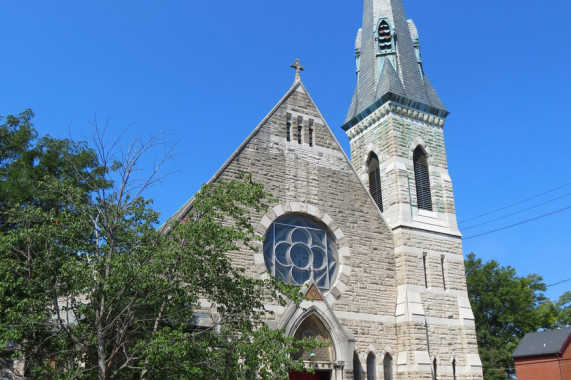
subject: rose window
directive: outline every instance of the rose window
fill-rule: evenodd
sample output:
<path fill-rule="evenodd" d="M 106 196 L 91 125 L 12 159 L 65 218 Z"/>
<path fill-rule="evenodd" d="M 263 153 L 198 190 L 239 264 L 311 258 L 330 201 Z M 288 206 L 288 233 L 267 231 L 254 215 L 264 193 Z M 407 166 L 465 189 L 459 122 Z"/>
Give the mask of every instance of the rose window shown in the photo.
<path fill-rule="evenodd" d="M 266 265 L 273 275 L 285 282 L 297 285 L 301 285 L 312 277 L 319 288 L 324 289 L 329 289 L 333 282 L 338 263 L 336 247 L 334 238 L 323 224 L 298 214 L 288 214 L 275 221 L 269 228 L 266 234 L 264 245 L 264 256 Z"/>

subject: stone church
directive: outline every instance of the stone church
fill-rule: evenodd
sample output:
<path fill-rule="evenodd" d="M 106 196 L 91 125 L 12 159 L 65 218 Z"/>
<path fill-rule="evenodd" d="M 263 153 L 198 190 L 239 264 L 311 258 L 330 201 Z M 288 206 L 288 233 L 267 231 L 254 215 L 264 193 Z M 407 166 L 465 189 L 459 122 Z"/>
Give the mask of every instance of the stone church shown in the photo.
<path fill-rule="evenodd" d="M 264 214 L 253 214 L 256 231 L 265 239 L 257 253 L 248 250 L 232 253 L 233 264 L 246 268 L 248 275 L 258 277 L 273 275 L 286 282 L 301 286 L 308 299 L 301 308 L 269 306 L 276 318 L 267 322 L 271 328 L 283 328 L 290 337 L 313 336 L 330 343 L 328 347 L 302 354 L 308 365 L 317 370 L 314 374 L 292 373 L 290 379 L 481 379 L 482 369 L 477 348 L 474 319 L 467 293 L 461 239 L 456 220 L 452 183 L 448 171 L 443 134 L 444 123 L 448 112 L 424 72 L 421 59 L 418 33 L 414 23 L 406 18 L 401 0 L 364 0 L 363 25 L 356 37 L 357 84 L 343 128 L 350 142 L 351 161 L 342 149 L 300 79 L 301 66 L 296 62 L 296 78 L 293 85 L 214 176 L 212 181 L 234 178 L 240 172 L 251 172 L 254 181 L 262 183 L 279 201 Z M 182 218 L 189 207 L 188 202 L 175 216 Z"/>

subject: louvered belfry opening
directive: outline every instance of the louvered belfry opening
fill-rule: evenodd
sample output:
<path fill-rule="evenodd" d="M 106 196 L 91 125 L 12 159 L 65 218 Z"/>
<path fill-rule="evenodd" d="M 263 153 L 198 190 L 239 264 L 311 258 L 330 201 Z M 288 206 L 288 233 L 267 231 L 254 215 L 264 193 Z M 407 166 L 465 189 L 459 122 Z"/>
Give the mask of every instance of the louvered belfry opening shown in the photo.
<path fill-rule="evenodd" d="M 377 32 L 378 38 L 378 48 L 380 52 L 390 51 L 392 48 L 392 39 L 391 30 L 390 26 L 386 20 L 381 20 L 378 26 Z"/>
<path fill-rule="evenodd" d="M 378 157 L 373 153 L 371 153 L 368 160 L 368 164 L 369 184 L 370 193 L 375 202 L 381 211 L 383 211 L 382 195 L 380 174 L 379 163 Z"/>
<path fill-rule="evenodd" d="M 414 152 L 413 156 L 415 180 L 416 184 L 417 202 L 418 208 L 421 209 L 432 211 L 432 207 L 430 187 L 428 164 L 426 156 L 421 148 L 417 147 Z"/>

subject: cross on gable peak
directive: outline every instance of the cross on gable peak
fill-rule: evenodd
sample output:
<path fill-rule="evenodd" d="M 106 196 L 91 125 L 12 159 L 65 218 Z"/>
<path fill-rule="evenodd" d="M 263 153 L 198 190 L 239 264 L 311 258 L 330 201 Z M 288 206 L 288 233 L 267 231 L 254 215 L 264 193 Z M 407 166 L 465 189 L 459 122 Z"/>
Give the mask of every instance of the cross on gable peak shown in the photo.
<path fill-rule="evenodd" d="M 295 68 L 296 72 L 295 77 L 295 81 L 299 81 L 300 79 L 300 71 L 304 71 L 304 67 L 300 65 L 299 60 L 300 62 L 299 58 L 297 58 L 294 63 L 290 65 L 291 68 Z"/>

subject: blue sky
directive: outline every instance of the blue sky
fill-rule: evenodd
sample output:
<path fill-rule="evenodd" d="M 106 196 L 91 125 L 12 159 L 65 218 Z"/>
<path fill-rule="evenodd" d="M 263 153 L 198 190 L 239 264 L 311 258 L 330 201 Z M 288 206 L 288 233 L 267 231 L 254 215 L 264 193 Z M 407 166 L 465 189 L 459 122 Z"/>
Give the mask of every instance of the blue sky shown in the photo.
<path fill-rule="evenodd" d="M 362 2 L 333 0 L 245 1 L 67 1 L 2 1 L 1 5 L 0 115 L 14 114 L 31 107 L 36 113 L 35 124 L 40 133 L 85 140 L 93 135 L 93 120 L 110 123 L 109 138 L 127 128 L 123 142 L 164 131 L 164 139 L 177 144 L 177 157 L 166 165 L 163 172 L 174 172 L 148 193 L 165 219 L 176 211 L 215 172 L 288 89 L 295 76 L 289 65 L 298 57 L 306 68 L 301 78 L 346 152 L 349 146 L 341 127 L 355 86 L 354 37 L 361 23 Z M 440 0 L 403 0 L 407 14 L 418 26 L 425 71 L 451 114 L 444 127 L 450 173 L 453 180 L 458 219 L 462 221 L 557 188 L 557 190 L 486 217 L 459 224 L 466 238 L 571 206 L 571 170 L 569 164 L 571 71 L 568 38 L 571 34 L 571 3 L 565 0 L 486 0 L 476 1 Z M 571 277 L 571 208 L 519 226 L 463 241 L 465 251 L 515 267 L 520 275 L 537 272 L 548 285 Z M 571 281 L 549 288 L 547 295 L 553 298 L 571 288 Z M 520 213 L 473 228 L 467 227 L 515 212 Z M 548 203 L 523 212 L 518 211 L 543 203 Z"/>

